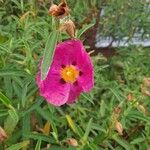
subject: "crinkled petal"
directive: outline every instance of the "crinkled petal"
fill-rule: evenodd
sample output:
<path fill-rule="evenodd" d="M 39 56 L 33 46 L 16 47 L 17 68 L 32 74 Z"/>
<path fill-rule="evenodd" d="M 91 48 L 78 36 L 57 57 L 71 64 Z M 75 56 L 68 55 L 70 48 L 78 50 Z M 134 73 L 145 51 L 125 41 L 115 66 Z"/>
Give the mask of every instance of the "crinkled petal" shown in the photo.
<path fill-rule="evenodd" d="M 79 43 L 82 43 L 78 40 L 70 40 L 63 42 L 59 44 L 58 45 L 56 48 L 54 56 L 52 65 L 54 65 L 56 70 L 56 68 L 61 69 L 59 68 L 63 65 L 70 65 L 74 62 L 75 62 L 79 59 L 83 52 L 80 45 L 82 45 Z"/>
<path fill-rule="evenodd" d="M 84 92 L 88 92 L 89 91 L 93 88 L 94 84 L 94 71 L 93 67 L 94 68 L 92 64 L 92 62 L 89 55 L 88 54 L 85 50 L 82 44 L 82 42 L 80 45 L 83 53 L 82 54 L 80 57 L 80 59 L 78 59 L 78 67 L 81 72 L 81 76 L 78 79 L 79 84 L 83 89 Z"/>
<path fill-rule="evenodd" d="M 70 90 L 69 98 L 68 99 L 67 104 L 71 104 L 74 103 L 79 96 L 82 91 L 82 87 L 81 87 L 78 85 L 71 85 Z"/>
<path fill-rule="evenodd" d="M 39 88 L 40 90 L 40 95 L 44 97 L 48 102 L 56 106 L 60 106 L 66 103 L 68 99 L 69 95 L 70 87 L 70 85 L 65 83 L 66 84 L 62 83 L 61 84 L 60 76 L 57 74 L 53 74 L 53 72 L 49 72 L 48 76 L 47 77 L 44 81 L 40 82 L 39 81 L 41 78 L 39 73 L 37 76 L 37 81 L 36 79 Z"/>

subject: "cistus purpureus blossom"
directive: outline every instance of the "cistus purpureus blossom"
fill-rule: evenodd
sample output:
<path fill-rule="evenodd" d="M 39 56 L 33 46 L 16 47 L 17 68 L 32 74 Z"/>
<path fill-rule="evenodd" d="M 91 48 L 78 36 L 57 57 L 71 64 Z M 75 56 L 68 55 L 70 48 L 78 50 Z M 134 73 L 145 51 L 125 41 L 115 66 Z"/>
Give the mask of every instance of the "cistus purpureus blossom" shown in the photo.
<path fill-rule="evenodd" d="M 41 64 L 39 70 L 39 71 L 36 78 L 36 81 L 40 91 L 40 95 L 44 97 L 47 101 L 48 102 L 56 106 L 60 106 L 66 103 L 69 104 L 73 103 L 78 97 L 79 96 L 81 92 L 88 92 L 93 88 L 94 84 L 94 74 L 92 62 L 87 52 L 86 52 L 82 43 L 80 40 L 68 40 L 57 45 L 54 55 L 52 64 L 48 72 L 46 79 L 44 80 L 41 79 Z"/>

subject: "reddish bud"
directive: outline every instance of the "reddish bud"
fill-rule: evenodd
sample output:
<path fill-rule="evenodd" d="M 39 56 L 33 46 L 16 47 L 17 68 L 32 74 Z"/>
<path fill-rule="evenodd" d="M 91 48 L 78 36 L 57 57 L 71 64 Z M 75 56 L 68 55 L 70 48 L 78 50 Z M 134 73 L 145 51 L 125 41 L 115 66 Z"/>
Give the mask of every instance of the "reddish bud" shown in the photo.
<path fill-rule="evenodd" d="M 2 127 L 0 127 L 0 144 L 5 141 L 8 137 L 6 133 Z"/>
<path fill-rule="evenodd" d="M 121 123 L 117 121 L 116 120 L 115 127 L 115 128 L 119 134 L 119 135 L 123 135 L 123 128 Z"/>
<path fill-rule="evenodd" d="M 77 147 L 78 145 L 78 144 L 77 140 L 73 138 L 69 138 L 67 141 L 68 144 L 72 146 Z"/>
<path fill-rule="evenodd" d="M 121 107 L 118 106 L 114 108 L 114 112 L 118 114 L 122 113 L 121 112 Z"/>
<path fill-rule="evenodd" d="M 133 100 L 133 96 L 130 92 L 127 96 L 127 101 L 132 101 Z"/>

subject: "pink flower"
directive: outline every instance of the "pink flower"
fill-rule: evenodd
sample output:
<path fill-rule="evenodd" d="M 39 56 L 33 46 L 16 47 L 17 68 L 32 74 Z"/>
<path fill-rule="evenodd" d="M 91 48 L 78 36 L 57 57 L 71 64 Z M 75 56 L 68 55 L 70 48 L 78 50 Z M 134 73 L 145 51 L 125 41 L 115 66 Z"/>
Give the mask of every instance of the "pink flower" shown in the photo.
<path fill-rule="evenodd" d="M 45 80 L 41 80 L 41 71 L 38 72 L 36 80 L 38 86 L 40 90 L 40 95 L 44 97 L 48 102 L 56 106 L 60 106 L 66 103 L 71 104 L 69 103 L 73 103 L 80 94 L 82 92 L 87 92 L 91 90 L 93 88 L 94 84 L 94 79 L 93 68 L 92 63 L 89 56 L 85 50 L 81 41 L 77 40 L 68 40 L 57 45 L 51 67 Z"/>

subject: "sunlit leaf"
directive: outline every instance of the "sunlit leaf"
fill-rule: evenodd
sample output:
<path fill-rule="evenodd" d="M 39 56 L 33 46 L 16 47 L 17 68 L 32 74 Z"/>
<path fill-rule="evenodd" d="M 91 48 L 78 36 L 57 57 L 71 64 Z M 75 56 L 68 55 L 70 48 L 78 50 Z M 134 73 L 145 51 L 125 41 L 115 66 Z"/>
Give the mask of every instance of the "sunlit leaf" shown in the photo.
<path fill-rule="evenodd" d="M 66 118 L 68 123 L 70 127 L 73 131 L 73 132 L 77 133 L 77 129 L 75 124 L 70 115 L 66 115 Z"/>
<path fill-rule="evenodd" d="M 0 101 L 7 107 L 8 107 L 12 104 L 10 99 L 8 99 L 1 91 L 0 93 Z"/>
<path fill-rule="evenodd" d="M 36 145 L 35 150 L 41 150 L 41 140 L 38 140 L 38 141 Z"/>
<path fill-rule="evenodd" d="M 25 141 L 18 143 L 11 146 L 5 149 L 8 150 L 19 150 L 28 146 L 29 145 L 29 141 Z"/>
<path fill-rule="evenodd" d="M 41 73 L 42 79 L 43 81 L 46 77 L 49 69 L 51 65 L 54 53 L 58 38 L 59 31 L 55 31 L 51 32 L 46 43 L 45 49 L 44 52 L 43 60 L 41 68 Z"/>

